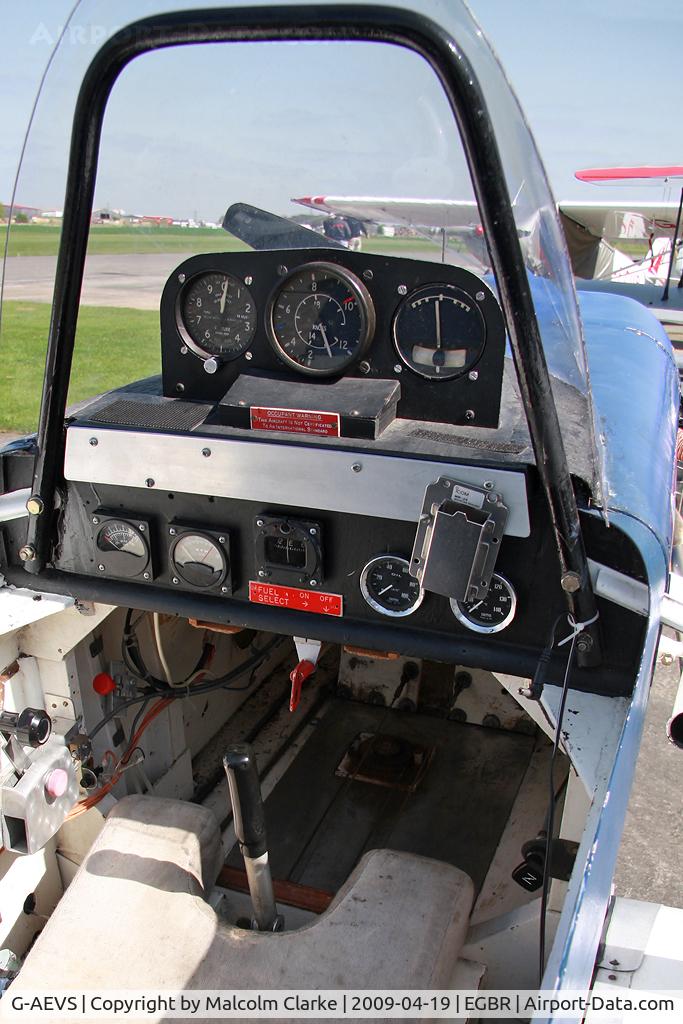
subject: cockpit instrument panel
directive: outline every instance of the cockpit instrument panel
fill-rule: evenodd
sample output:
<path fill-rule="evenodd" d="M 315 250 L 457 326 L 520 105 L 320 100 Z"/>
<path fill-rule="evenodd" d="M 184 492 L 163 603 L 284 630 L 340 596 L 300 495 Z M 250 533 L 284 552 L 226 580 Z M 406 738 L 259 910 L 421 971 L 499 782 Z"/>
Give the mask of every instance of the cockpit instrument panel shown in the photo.
<path fill-rule="evenodd" d="M 499 420 L 505 341 L 503 317 L 496 297 L 487 284 L 461 267 L 333 249 L 299 249 L 295 250 L 206 254 L 192 257 L 179 266 L 165 286 L 161 306 L 163 394 L 167 397 L 219 402 L 239 378 L 309 385 L 322 400 L 325 386 L 347 378 L 400 388 L 397 418 L 496 428 Z M 325 411 L 324 401 L 310 406 Z"/>

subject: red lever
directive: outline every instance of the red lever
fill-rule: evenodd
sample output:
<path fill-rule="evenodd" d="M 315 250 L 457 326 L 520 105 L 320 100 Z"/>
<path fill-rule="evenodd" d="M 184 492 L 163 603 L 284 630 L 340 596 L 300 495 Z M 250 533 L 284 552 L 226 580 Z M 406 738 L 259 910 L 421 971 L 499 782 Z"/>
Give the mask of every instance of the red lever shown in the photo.
<path fill-rule="evenodd" d="M 95 692 L 101 696 L 105 696 L 116 689 L 116 684 L 113 678 L 107 673 L 102 672 L 97 674 L 92 681 L 92 685 Z"/>
<path fill-rule="evenodd" d="M 292 685 L 289 708 L 290 712 L 294 712 L 298 706 L 300 701 L 303 682 L 315 672 L 315 666 L 310 660 L 301 660 L 290 674 L 290 678 Z"/>

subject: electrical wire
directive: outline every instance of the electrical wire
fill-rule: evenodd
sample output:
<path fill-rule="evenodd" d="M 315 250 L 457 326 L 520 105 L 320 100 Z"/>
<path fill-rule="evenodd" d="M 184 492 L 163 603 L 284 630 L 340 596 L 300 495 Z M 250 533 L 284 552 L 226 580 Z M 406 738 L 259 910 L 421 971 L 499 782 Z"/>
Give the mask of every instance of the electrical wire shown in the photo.
<path fill-rule="evenodd" d="M 152 616 L 153 622 L 153 632 L 157 654 L 166 680 L 167 684 L 173 686 L 172 674 L 163 648 L 160 629 L 160 613 L 154 612 Z"/>
<path fill-rule="evenodd" d="M 239 691 L 247 689 L 251 686 L 251 679 L 244 686 L 232 686 L 231 683 L 245 673 L 251 671 L 260 665 L 271 651 L 286 638 L 275 636 L 271 641 L 229 672 L 222 677 L 197 685 L 188 685 L 181 689 L 172 689 L 162 695 L 169 700 L 198 695 L 221 689 L 233 691 Z M 161 695 L 154 691 L 147 691 L 136 695 L 121 702 L 98 722 L 88 734 L 90 740 L 115 717 L 127 708 L 143 702 L 147 702 L 156 695 Z"/>
<path fill-rule="evenodd" d="M 556 799 L 554 776 L 555 759 L 559 748 L 562 732 L 562 726 L 569 686 L 569 681 L 574 658 L 577 632 L 572 624 L 572 630 L 569 653 L 566 662 L 549 769 L 549 800 L 546 824 L 545 856 L 541 899 L 539 933 L 539 988 L 542 984 L 545 968 L 546 920 L 551 871 L 552 844 L 554 827 Z M 553 628 L 553 642 L 558 623 L 566 616 L 561 616 Z"/>

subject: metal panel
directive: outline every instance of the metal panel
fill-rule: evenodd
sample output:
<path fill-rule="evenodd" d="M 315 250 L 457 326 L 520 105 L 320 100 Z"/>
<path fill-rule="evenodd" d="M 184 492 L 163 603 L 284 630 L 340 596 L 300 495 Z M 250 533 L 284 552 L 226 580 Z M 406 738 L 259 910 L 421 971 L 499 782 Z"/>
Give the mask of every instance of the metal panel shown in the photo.
<path fill-rule="evenodd" d="M 510 536 L 527 537 L 530 531 L 525 477 L 523 472 L 384 455 L 357 453 L 331 448 L 176 435 L 72 426 L 68 429 L 64 476 L 68 480 L 135 488 L 153 487 L 172 492 L 197 494 L 415 522 L 419 520 L 425 488 L 444 474 L 460 481 L 500 492 L 510 512 L 505 532 Z"/>

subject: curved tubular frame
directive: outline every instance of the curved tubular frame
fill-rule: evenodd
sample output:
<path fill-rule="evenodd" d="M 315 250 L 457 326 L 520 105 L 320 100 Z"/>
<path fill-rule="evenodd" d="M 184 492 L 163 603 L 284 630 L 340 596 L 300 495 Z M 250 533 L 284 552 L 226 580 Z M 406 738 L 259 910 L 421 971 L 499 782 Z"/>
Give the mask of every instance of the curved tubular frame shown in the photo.
<path fill-rule="evenodd" d="M 40 418 L 33 491 L 42 501 L 43 513 L 29 517 L 27 544 L 33 551 L 24 568 L 38 576 L 49 561 L 56 488 L 61 481 L 64 452 L 64 419 L 105 106 L 114 83 L 125 66 L 137 56 L 154 49 L 208 42 L 284 41 L 367 41 L 399 45 L 424 57 L 439 78 L 459 128 L 493 262 L 538 469 L 548 501 L 562 571 L 576 572 L 581 588 L 568 601 L 579 622 L 593 619 L 596 613 L 577 508 L 548 371 L 499 152 L 484 96 L 471 65 L 454 40 L 436 23 L 412 11 L 383 6 L 339 5 L 327 7 L 287 6 L 202 10 L 172 13 L 141 20 L 116 33 L 96 55 L 84 77 L 75 111 Z M 592 625 L 593 649 L 584 663 L 599 661 L 598 630 Z"/>

